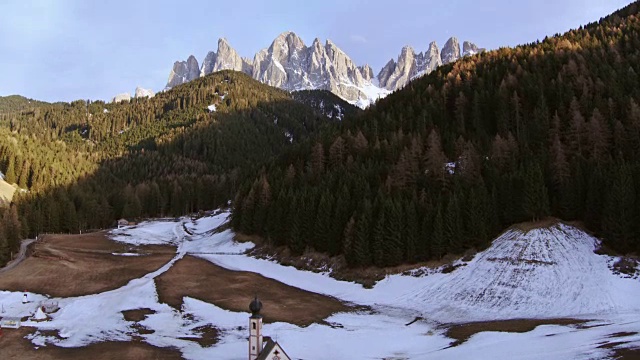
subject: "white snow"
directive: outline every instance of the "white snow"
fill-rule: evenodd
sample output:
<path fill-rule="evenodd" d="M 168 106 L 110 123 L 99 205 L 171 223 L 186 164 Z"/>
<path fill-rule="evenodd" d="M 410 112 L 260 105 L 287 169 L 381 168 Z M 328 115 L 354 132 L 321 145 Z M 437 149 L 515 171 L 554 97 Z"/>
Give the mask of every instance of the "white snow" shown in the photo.
<path fill-rule="evenodd" d="M 103 111 L 103 113 L 107 113 L 110 111 L 108 109 L 104 108 Z"/>
<path fill-rule="evenodd" d="M 211 104 L 213 105 L 210 105 L 206 108 L 210 111 L 208 112 L 215 112 L 217 111 L 216 106 L 215 104 Z"/>
<path fill-rule="evenodd" d="M 272 57 L 272 60 L 273 62 L 280 71 L 284 74 L 286 74 L 286 72 L 284 68 L 280 62 L 274 57 Z"/>
<path fill-rule="evenodd" d="M 45 320 L 47 319 L 47 315 L 43 312 L 41 307 L 38 307 L 34 316 L 33 317 L 34 320 L 41 320 L 39 321 Z"/>
<path fill-rule="evenodd" d="M 285 131 L 284 134 L 287 139 L 288 139 L 290 143 L 293 143 L 294 139 L 292 134 L 289 131 Z"/>
<path fill-rule="evenodd" d="M 367 83 L 363 86 L 359 87 L 354 85 L 350 83 L 341 83 L 341 85 L 355 87 L 363 93 L 368 98 L 364 99 L 359 99 L 355 101 L 347 101 L 350 103 L 363 109 L 367 108 L 369 106 L 374 103 L 378 100 L 385 97 L 392 92 L 388 90 L 383 88 L 378 87 L 375 82 L 370 82 L 372 83 Z"/>
<path fill-rule="evenodd" d="M 178 221 L 166 220 L 159 220 L 155 221 L 146 221 L 134 226 L 130 226 L 111 231 L 112 239 L 117 241 L 135 245 L 148 244 L 155 244 L 159 245 L 170 244 L 177 244 L 178 236 L 175 232 L 176 226 L 180 224 Z"/>
<path fill-rule="evenodd" d="M 455 172 L 456 167 L 456 163 L 454 162 L 447 162 L 449 163 L 445 163 L 444 168 L 445 166 L 445 170 L 448 174 L 453 175 Z"/>
<path fill-rule="evenodd" d="M 185 297 L 181 312 L 159 302 L 154 279 L 188 253 L 229 269 L 255 272 L 298 288 L 333 296 L 344 301 L 368 306 L 370 310 L 335 314 L 325 319 L 324 323 L 301 327 L 281 322 L 265 324 L 264 334 L 274 337 L 293 358 L 316 359 L 426 359 L 539 359 L 596 359 L 609 357 L 611 350 L 599 346 L 610 342 L 615 347 L 640 347 L 640 284 L 637 279 L 623 278 L 612 273 L 609 267 L 615 258 L 594 254 L 600 241 L 573 227 L 561 224 L 524 233 L 518 230 L 508 230 L 487 249 L 468 262 L 456 261 L 457 269 L 447 274 L 430 270 L 423 276 L 389 275 L 370 290 L 354 283 L 335 280 L 326 274 L 303 271 L 246 255 L 252 243 L 236 243 L 230 230 L 219 231 L 228 220 L 230 213 L 222 211 L 199 219 L 184 218 L 150 221 L 110 232 L 113 240 L 134 244 L 172 244 L 177 246 L 176 256 L 158 270 L 117 289 L 87 296 L 56 299 L 62 309 L 50 315 L 50 321 L 22 323 L 43 330 L 58 330 L 61 339 L 37 332 L 28 338 L 37 346 L 52 345 L 74 347 L 102 341 L 129 341 L 136 330 L 122 315 L 122 311 L 143 308 L 150 308 L 154 313 L 139 323 L 154 333 L 138 335 L 154 346 L 178 348 L 185 359 L 246 359 L 248 313 L 228 311 L 196 299 Z M 544 325 L 525 333 L 480 332 L 456 347 L 448 347 L 453 340 L 445 337 L 442 323 L 519 318 L 559 318 L 589 319 L 585 327 Z M 0 316 L 23 316 L 33 314 L 44 296 L 29 293 L 29 303 L 21 304 L 22 293 L 0 291 L 0 303 L 7 313 Z M 199 336 L 193 329 L 209 324 L 220 330 L 220 342 L 205 349 L 195 342 L 182 339 Z M 408 326 L 418 316 L 425 318 Z"/>

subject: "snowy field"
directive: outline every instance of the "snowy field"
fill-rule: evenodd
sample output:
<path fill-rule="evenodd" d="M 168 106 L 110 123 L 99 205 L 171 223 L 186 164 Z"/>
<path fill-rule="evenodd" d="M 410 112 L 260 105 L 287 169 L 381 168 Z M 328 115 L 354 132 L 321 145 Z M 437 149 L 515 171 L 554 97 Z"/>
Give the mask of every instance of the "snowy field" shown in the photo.
<path fill-rule="evenodd" d="M 55 299 L 62 308 L 46 322 L 27 321 L 22 324 L 40 329 L 29 338 L 35 346 L 79 347 L 102 341 L 129 341 L 136 335 L 153 346 L 178 348 L 186 359 L 246 359 L 249 313 L 228 311 L 208 303 L 186 297 L 181 312 L 159 302 L 154 280 L 188 253 L 228 269 L 254 272 L 298 288 L 335 297 L 354 304 L 367 305 L 371 310 L 331 315 L 322 323 L 302 328 L 289 323 L 273 323 L 264 325 L 264 335 L 275 337 L 293 359 L 462 359 L 597 359 L 610 357 L 613 351 L 601 345 L 610 344 L 614 347 L 640 348 L 640 280 L 615 276 L 609 268 L 614 258 L 593 254 L 599 240 L 565 224 L 529 232 L 509 231 L 494 241 L 491 247 L 468 262 L 457 262 L 458 268 L 450 274 L 434 273 L 418 277 L 397 275 L 389 276 L 370 290 L 351 282 L 338 281 L 325 274 L 303 271 L 243 255 L 253 244 L 235 244 L 231 230 L 214 231 L 228 220 L 227 212 L 193 221 L 189 218 L 152 221 L 112 231 L 112 240 L 133 244 L 169 244 L 177 246 L 175 257 L 162 267 L 117 289 L 87 296 Z M 526 333 L 479 332 L 458 346 L 449 347 L 454 340 L 445 336 L 446 324 L 515 318 L 576 318 L 589 320 L 580 326 L 542 325 Z M 28 304 L 22 304 L 22 293 L 0 291 L 1 316 L 23 317 L 34 314 L 38 303 L 47 297 L 30 292 Z M 199 336 L 195 329 L 209 324 L 220 330 L 220 342 L 210 347 L 204 347 L 187 339 Z M 155 332 L 149 334 L 138 334 L 133 322 L 125 321 L 122 311 L 149 308 L 154 312 L 138 323 Z M 47 330 L 57 331 L 59 336 L 52 336 Z M 409 325 L 417 317 L 424 318 Z"/>

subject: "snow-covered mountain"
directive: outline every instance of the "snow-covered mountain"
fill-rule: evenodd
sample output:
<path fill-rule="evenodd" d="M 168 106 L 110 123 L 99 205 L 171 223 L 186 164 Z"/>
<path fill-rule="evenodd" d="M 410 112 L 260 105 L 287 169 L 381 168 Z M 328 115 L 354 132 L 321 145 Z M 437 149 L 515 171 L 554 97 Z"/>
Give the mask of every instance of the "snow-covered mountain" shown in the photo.
<path fill-rule="evenodd" d="M 330 40 L 326 40 L 323 45 L 317 37 L 309 47 L 294 32 L 284 32 L 277 37 L 268 48 L 260 50 L 252 60 L 240 57 L 225 39 L 219 39 L 217 52 L 209 51 L 200 67 L 192 54 L 187 61 L 176 61 L 170 74 L 166 87 L 170 88 L 216 71 L 228 69 L 244 72 L 263 83 L 290 91 L 322 89 L 330 91 L 351 103 L 364 108 L 374 101 L 406 85 L 409 81 L 432 71 L 441 64 L 454 61 L 461 57 L 459 42 L 456 38 L 450 38 L 442 51 L 442 56 L 435 42 L 431 43 L 427 51 L 416 54 L 411 47 L 405 46 L 397 60 L 392 60 L 375 76 L 372 68 L 368 64 L 357 66 L 346 53 Z M 483 50 L 471 43 L 464 41 L 465 54 L 471 55 Z"/>

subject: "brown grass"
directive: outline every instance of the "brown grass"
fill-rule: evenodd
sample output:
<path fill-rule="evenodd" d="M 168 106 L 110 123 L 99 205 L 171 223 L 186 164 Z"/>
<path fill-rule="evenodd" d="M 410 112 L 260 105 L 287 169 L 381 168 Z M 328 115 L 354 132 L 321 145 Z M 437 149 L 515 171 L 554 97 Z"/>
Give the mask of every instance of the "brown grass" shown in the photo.
<path fill-rule="evenodd" d="M 487 331 L 498 332 L 522 333 L 531 331 L 541 325 L 575 325 L 587 322 L 587 320 L 571 319 L 514 319 L 510 320 L 477 322 L 455 325 L 447 329 L 445 336 L 456 340 L 450 346 L 457 346 L 467 341 L 472 336 L 478 333 Z"/>
<path fill-rule="evenodd" d="M 198 327 L 193 329 L 193 332 L 198 335 L 195 337 L 184 337 L 179 339 L 191 341 L 198 343 L 202 347 L 210 347 L 214 345 L 219 341 L 219 337 L 220 333 L 218 329 L 213 326 L 209 325 Z"/>
<path fill-rule="evenodd" d="M 561 222 L 558 218 L 552 217 L 548 217 L 537 221 L 524 222 L 513 225 L 513 228 L 520 230 L 526 233 L 532 230 L 542 228 L 549 228 Z"/>
<path fill-rule="evenodd" d="M 139 309 L 122 311 L 122 313 L 126 321 L 130 321 L 137 322 L 144 320 L 147 316 L 155 313 L 156 312 L 152 310 L 147 308 L 142 308 L 144 309 Z"/>
<path fill-rule="evenodd" d="M 12 291 L 27 291 L 61 297 L 88 295 L 118 288 L 125 285 L 131 280 L 142 276 L 159 268 L 174 256 L 174 248 L 153 246 L 131 247 L 109 240 L 104 232 L 78 235 L 47 235 L 33 245 L 31 255 L 11 271 L 0 274 L 0 289 Z M 149 255 L 133 257 L 113 256 L 111 252 L 133 251 L 149 253 Z"/>
<path fill-rule="evenodd" d="M 136 342 L 108 342 L 92 344 L 81 348 L 63 348 L 50 345 L 36 349 L 30 341 L 23 337 L 35 331 L 34 329 L 24 327 L 19 329 L 3 329 L 3 336 L 0 336 L 0 358 L 22 360 L 22 359 L 37 360 L 69 359 L 74 360 L 83 360 L 87 359 L 96 360 L 129 359 L 145 359 L 168 360 L 181 359 L 181 355 L 178 350 L 169 348 L 158 348 L 144 343 Z"/>
<path fill-rule="evenodd" d="M 618 348 L 620 349 L 615 349 L 613 354 L 612 359 L 621 360 L 636 360 L 640 359 L 640 349 L 639 349 Z"/>
<path fill-rule="evenodd" d="M 350 310 L 349 306 L 334 298 L 302 290 L 252 272 L 234 271 L 228 270 L 204 260 L 190 256 L 187 256 L 177 262 L 166 272 L 155 279 L 160 301 L 166 303 L 175 308 L 181 308 L 183 297 L 187 296 L 211 303 L 228 310 L 248 312 L 248 306 L 254 294 L 258 294 L 264 305 L 262 313 L 267 322 L 282 321 L 304 326 L 319 322 L 334 313 Z"/>

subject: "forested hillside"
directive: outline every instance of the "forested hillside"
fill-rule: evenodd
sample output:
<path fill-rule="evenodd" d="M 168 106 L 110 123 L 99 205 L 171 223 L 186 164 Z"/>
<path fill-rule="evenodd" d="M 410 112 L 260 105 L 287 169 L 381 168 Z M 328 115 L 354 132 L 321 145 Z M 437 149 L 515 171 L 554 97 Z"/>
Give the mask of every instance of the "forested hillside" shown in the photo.
<path fill-rule="evenodd" d="M 22 96 L 16 95 L 11 95 L 4 97 L 0 96 L 0 114 L 5 113 L 30 109 L 46 105 L 50 105 L 48 103 L 26 98 Z"/>
<path fill-rule="evenodd" d="M 351 266 L 388 265 L 442 257 L 446 253 L 461 253 L 470 248 L 482 248 L 504 228 L 516 222 L 535 220 L 551 215 L 567 220 L 580 220 L 620 252 L 640 251 L 640 31 L 637 2 L 600 21 L 535 43 L 483 53 L 442 67 L 382 100 L 359 116 L 345 120 L 337 133 L 327 132 L 296 149 L 244 185 L 234 201 L 233 226 L 244 233 L 261 235 L 277 245 L 288 245 L 295 254 L 310 248 L 334 255 L 343 253 Z"/>
<path fill-rule="evenodd" d="M 332 119 L 342 120 L 347 117 L 352 117 L 361 112 L 361 109 L 347 102 L 331 92 L 327 90 L 300 90 L 291 93 L 292 97 L 297 101 L 301 102 L 315 109 L 326 116 Z"/>
<path fill-rule="evenodd" d="M 26 191 L 15 195 L 13 204 L 2 211 L 0 229 L 0 265 L 6 261 L 9 251 L 16 248 L 20 238 L 44 232 L 76 232 L 87 229 L 109 227 L 120 217 L 132 219 L 153 216 L 178 215 L 215 208 L 231 199 L 243 179 L 253 177 L 259 168 L 277 154 L 303 140 L 323 124 L 330 122 L 321 112 L 293 99 L 288 93 L 262 84 L 241 73 L 223 71 L 158 94 L 153 98 L 133 99 L 131 103 L 109 104 L 79 100 L 69 104 L 59 103 L 0 114 L 0 171 L 6 174 L 7 181 L 16 183 Z"/>

